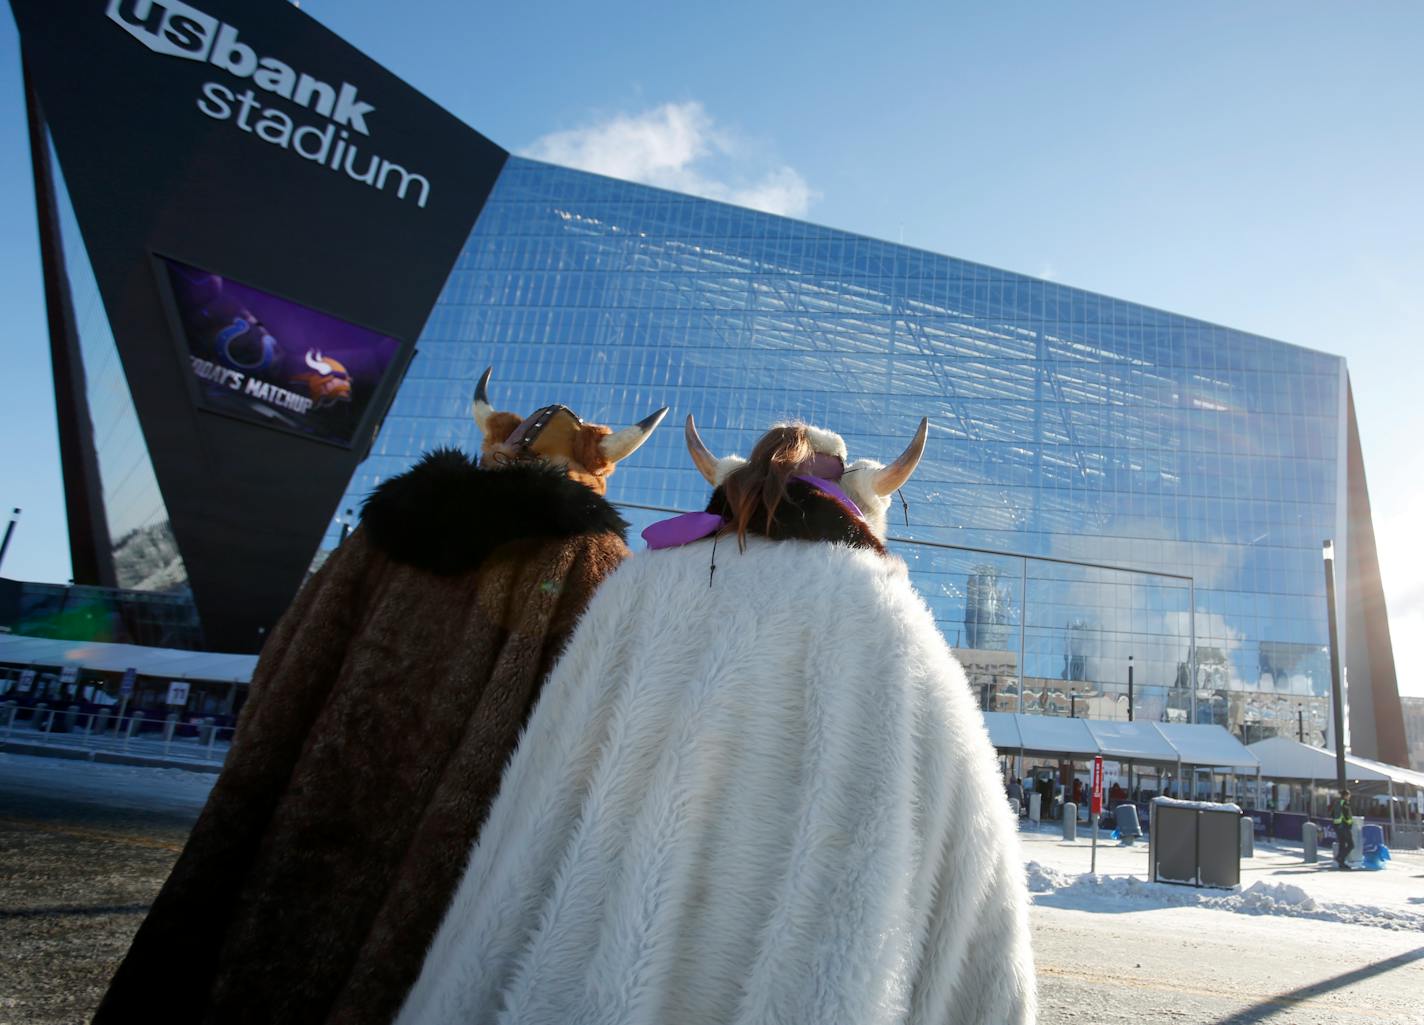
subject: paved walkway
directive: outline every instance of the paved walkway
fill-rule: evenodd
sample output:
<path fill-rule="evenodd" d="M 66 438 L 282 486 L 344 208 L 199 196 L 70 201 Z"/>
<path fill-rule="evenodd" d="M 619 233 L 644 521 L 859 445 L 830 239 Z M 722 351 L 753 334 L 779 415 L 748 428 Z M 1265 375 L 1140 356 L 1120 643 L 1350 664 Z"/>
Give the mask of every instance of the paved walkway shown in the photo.
<path fill-rule="evenodd" d="M 1126 910 L 1118 903 L 1091 910 L 1039 902 L 1030 911 L 1044 1025 L 1141 1025 L 1158 1021 L 1200 1025 L 1336 1025 L 1344 1020 L 1383 1025 L 1420 1025 L 1424 1020 L 1424 934 L 1187 907 Z M 178 854 L 213 782 L 210 774 L 0 754 L 0 981 L 0 1025 L 69 1025 L 86 1020 Z M 1131 871 L 1146 849 L 1104 848 L 1099 865 Z M 1386 884 L 1424 894 L 1424 870 L 1400 865 Z M 1247 870 L 1265 875 L 1287 869 L 1288 853 L 1275 852 Z M 1030 838 L 1024 853 L 1030 860 L 1055 847 L 1051 837 Z M 1088 852 L 1075 846 L 1056 851 L 1071 864 Z"/>

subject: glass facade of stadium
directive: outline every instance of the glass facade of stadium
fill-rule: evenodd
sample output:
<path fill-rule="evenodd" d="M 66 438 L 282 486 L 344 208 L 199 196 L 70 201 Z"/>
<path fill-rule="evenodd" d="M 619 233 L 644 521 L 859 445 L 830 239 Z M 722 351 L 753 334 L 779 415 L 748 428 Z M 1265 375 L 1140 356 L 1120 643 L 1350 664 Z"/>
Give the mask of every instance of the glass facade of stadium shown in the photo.
<path fill-rule="evenodd" d="M 1021 275 L 727 205 L 512 157 L 444 289 L 370 456 L 354 476 L 323 545 L 328 550 L 370 489 L 437 445 L 479 446 L 468 405 L 475 380 L 491 364 L 494 405 L 524 413 L 555 400 L 596 421 L 624 425 L 665 404 L 673 410 L 664 428 L 611 479 L 609 493 L 638 529 L 666 510 L 700 509 L 709 491 L 684 451 L 680 422 L 691 411 L 713 451 L 745 453 L 772 421 L 796 417 L 842 432 L 853 457 L 893 458 L 924 415 L 932 422 L 926 458 L 892 510 L 891 533 L 986 709 L 1125 720 L 1130 673 L 1137 719 L 1218 722 L 1249 741 L 1277 732 L 1323 742 L 1331 683 L 1320 540 L 1331 536 L 1346 560 L 1346 372 L 1340 358 Z"/>

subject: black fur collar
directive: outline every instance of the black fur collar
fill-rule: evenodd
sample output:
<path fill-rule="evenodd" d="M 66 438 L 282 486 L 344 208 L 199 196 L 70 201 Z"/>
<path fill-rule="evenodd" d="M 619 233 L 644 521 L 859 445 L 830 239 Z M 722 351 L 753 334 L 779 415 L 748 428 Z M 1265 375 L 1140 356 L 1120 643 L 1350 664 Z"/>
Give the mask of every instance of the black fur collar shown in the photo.
<path fill-rule="evenodd" d="M 383 483 L 364 501 L 362 522 L 372 542 L 394 559 L 446 576 L 477 567 L 491 552 L 507 542 L 525 538 L 562 538 L 590 532 L 611 532 L 625 539 L 628 524 L 602 496 L 568 478 L 561 470 L 536 462 L 519 463 L 495 470 L 481 470 L 469 456 L 457 449 L 443 448 L 428 453 L 410 470 Z"/>
<path fill-rule="evenodd" d="M 776 540 L 802 540 L 832 542 L 870 549 L 886 555 L 888 551 L 863 520 L 853 517 L 838 501 L 808 482 L 793 479 L 788 483 L 787 498 L 779 506 L 774 520 L 768 529 L 763 511 L 754 517 L 747 531 Z M 713 494 L 705 511 L 718 515 L 730 515 L 723 488 L 719 487 Z"/>

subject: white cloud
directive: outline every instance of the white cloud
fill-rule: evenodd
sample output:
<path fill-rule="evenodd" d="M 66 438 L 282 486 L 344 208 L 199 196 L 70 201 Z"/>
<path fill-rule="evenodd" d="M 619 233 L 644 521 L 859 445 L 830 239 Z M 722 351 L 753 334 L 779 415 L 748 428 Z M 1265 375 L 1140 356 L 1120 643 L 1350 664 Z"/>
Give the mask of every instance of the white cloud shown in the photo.
<path fill-rule="evenodd" d="M 670 103 L 634 114 L 614 114 L 579 128 L 550 133 L 534 141 L 521 154 L 531 158 L 788 216 L 804 217 L 817 196 L 800 173 L 786 165 L 769 166 L 731 133 L 716 124 L 700 102 Z"/>

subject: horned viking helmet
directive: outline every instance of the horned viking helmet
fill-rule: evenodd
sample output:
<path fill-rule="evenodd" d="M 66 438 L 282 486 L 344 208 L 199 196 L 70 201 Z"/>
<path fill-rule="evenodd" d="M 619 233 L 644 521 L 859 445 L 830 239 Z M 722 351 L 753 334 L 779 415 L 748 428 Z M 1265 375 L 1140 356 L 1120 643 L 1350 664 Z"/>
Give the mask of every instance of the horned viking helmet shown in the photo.
<path fill-rule="evenodd" d="M 515 413 L 495 410 L 488 400 L 487 387 L 493 368 L 487 368 L 476 386 L 472 407 L 474 418 L 482 434 L 481 465 L 492 466 L 516 460 L 535 459 L 564 468 L 569 477 L 602 494 L 606 491 L 606 479 L 613 471 L 617 463 L 633 453 L 645 442 L 667 413 L 666 406 L 632 426 L 615 431 L 606 426 L 586 423 L 564 405 L 547 405 L 523 420 Z"/>
<path fill-rule="evenodd" d="M 928 418 L 922 418 L 914 437 L 906 449 L 888 466 L 865 458 L 846 464 L 847 450 L 843 438 L 834 432 L 804 424 L 814 455 L 806 471 L 812 475 L 838 480 L 840 487 L 860 508 L 871 531 L 883 541 L 886 533 L 886 515 L 893 495 L 912 475 L 922 457 L 928 435 Z M 698 434 L 693 417 L 690 413 L 685 424 L 685 439 L 694 464 L 708 482 L 717 488 L 734 471 L 748 462 L 736 455 L 718 458 L 710 452 Z M 788 425 L 776 424 L 773 429 Z"/>

